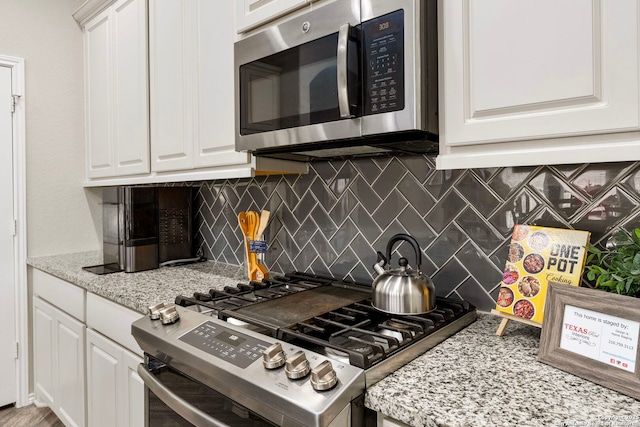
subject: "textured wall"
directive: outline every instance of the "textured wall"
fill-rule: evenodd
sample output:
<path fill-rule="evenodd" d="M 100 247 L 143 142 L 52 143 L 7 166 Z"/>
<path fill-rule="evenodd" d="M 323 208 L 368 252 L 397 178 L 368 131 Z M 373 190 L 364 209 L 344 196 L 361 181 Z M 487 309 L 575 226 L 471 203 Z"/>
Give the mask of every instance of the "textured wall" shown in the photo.
<path fill-rule="evenodd" d="M 96 190 L 86 190 L 81 186 L 84 179 L 83 77 L 82 31 L 70 15 L 83 0 L 0 0 L 0 54 L 25 58 L 26 146 L 27 178 L 27 210 L 28 256 L 34 256 L 99 249 L 101 245 L 101 226 L 100 193 Z"/>
<path fill-rule="evenodd" d="M 285 272 L 295 270 L 325 273 L 370 283 L 377 250 L 384 251 L 389 238 L 397 232 L 407 232 L 417 239 L 423 249 L 423 270 L 433 278 L 439 294 L 464 298 L 484 310 L 493 309 L 513 225 L 518 222 L 593 231 L 592 242 L 604 239 L 620 226 L 631 228 L 637 225 L 640 211 L 640 163 L 610 163 L 555 166 L 436 171 L 432 157 L 413 156 L 313 163 L 309 174 L 220 181 L 203 183 L 198 192 L 197 238 L 208 258 L 233 264 L 243 264 L 243 247 L 236 214 L 242 210 L 271 210 L 272 219 L 265 234 L 270 246 L 264 262 L 272 271 Z M 411 248 L 400 247 L 400 252 L 412 262 Z"/>

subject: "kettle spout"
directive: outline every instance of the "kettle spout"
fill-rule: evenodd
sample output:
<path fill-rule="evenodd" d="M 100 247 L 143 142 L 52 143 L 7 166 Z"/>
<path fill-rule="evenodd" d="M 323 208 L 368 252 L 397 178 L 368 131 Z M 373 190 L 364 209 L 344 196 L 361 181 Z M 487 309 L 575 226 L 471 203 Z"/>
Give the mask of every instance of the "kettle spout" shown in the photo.
<path fill-rule="evenodd" d="M 385 273 L 384 267 L 388 261 L 382 253 L 378 251 L 377 254 L 377 261 L 373 266 L 374 269 L 378 275 L 381 275 Z"/>

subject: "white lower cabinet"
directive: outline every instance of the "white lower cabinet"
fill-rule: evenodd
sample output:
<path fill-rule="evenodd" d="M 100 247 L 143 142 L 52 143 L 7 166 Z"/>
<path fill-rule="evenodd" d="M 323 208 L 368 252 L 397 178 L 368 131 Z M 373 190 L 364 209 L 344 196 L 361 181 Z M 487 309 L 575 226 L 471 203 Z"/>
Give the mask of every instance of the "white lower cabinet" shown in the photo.
<path fill-rule="evenodd" d="M 65 426 L 85 426 L 85 361 L 84 357 L 85 339 L 85 324 L 36 296 L 34 296 L 34 364 L 36 401 L 48 404 Z"/>
<path fill-rule="evenodd" d="M 142 314 L 89 292 L 77 286 L 36 269 L 32 269 L 33 301 L 33 344 L 35 400 L 37 404 L 49 406 L 66 427 L 144 427 L 144 385 L 137 373 L 137 367 L 142 361 L 142 351 L 131 335 L 131 323 L 140 318 Z"/>
<path fill-rule="evenodd" d="M 87 390 L 88 422 L 91 427 L 144 426 L 144 385 L 136 371 L 137 365 L 142 362 L 142 358 L 132 353 L 121 346 L 89 328 L 87 334 Z"/>
<path fill-rule="evenodd" d="M 380 427 L 408 427 L 408 425 L 401 422 L 385 416 L 383 414 L 379 413 L 378 412 L 377 421 L 377 426 Z"/>

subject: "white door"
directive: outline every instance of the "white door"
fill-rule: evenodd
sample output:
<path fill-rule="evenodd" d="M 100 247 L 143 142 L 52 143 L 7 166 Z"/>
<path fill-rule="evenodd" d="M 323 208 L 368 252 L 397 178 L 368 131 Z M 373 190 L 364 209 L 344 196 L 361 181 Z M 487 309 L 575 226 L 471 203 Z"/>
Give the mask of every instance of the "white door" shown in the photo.
<path fill-rule="evenodd" d="M 0 379 L 0 407 L 16 401 L 16 345 L 15 308 L 16 304 L 15 295 L 14 270 L 14 231 L 13 161 L 12 114 L 11 110 L 12 100 L 11 68 L 0 66 L 0 272 L 0 300 L 7 302 L 0 311 Z"/>

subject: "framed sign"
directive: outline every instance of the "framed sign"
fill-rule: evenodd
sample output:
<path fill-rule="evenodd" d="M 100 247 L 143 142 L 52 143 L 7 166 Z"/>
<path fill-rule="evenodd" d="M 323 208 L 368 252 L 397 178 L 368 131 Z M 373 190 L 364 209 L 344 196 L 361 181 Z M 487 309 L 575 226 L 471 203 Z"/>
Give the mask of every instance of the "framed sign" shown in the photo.
<path fill-rule="evenodd" d="M 600 290 L 554 284 L 550 284 L 548 291 L 538 358 L 542 362 L 624 394 L 640 400 L 640 350 L 639 346 L 640 334 L 640 298 L 636 298 L 614 294 Z"/>

